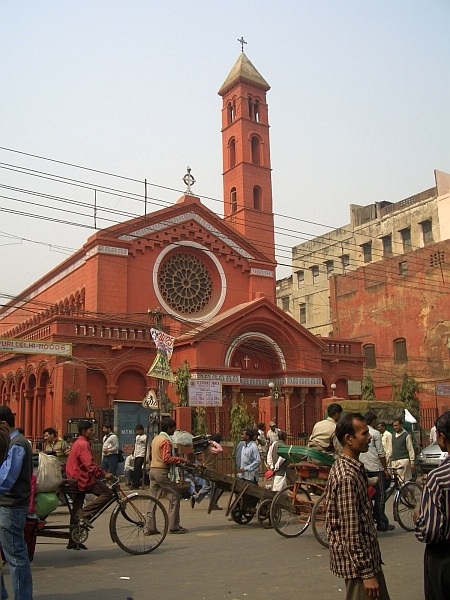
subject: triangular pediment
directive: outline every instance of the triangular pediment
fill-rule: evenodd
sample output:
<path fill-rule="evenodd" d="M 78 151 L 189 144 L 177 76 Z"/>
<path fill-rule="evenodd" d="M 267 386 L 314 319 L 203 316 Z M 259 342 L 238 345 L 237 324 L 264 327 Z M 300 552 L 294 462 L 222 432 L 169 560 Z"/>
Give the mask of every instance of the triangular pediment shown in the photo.
<path fill-rule="evenodd" d="M 232 252 L 243 259 L 270 262 L 270 260 L 241 236 L 222 219 L 202 204 L 198 198 L 186 195 L 179 202 L 172 206 L 103 230 L 90 238 L 88 243 L 111 243 L 115 240 L 125 247 L 136 242 L 144 240 L 151 242 L 169 241 L 174 244 L 179 240 L 188 240 L 193 233 L 195 238 L 196 231 L 192 228 L 206 232 L 210 239 L 225 246 Z"/>
<path fill-rule="evenodd" d="M 291 344 L 302 343 L 304 344 L 306 340 L 320 352 L 325 351 L 326 347 L 324 341 L 317 337 L 265 297 L 262 297 L 249 302 L 243 303 L 225 311 L 204 323 L 193 328 L 188 332 L 177 338 L 176 345 L 205 341 L 210 338 L 215 340 L 219 337 L 226 340 L 229 335 L 238 334 L 238 330 L 243 330 L 249 327 L 257 326 L 258 331 L 268 333 L 278 338 L 288 334 Z M 226 337 L 224 331 L 228 332 Z"/>

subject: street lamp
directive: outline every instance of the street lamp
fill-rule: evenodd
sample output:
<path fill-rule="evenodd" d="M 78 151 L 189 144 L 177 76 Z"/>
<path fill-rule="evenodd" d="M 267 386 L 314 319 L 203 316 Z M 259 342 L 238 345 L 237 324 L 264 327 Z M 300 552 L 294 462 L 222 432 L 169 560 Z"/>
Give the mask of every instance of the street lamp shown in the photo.
<path fill-rule="evenodd" d="M 335 393 L 336 387 L 337 387 L 335 383 L 332 383 L 330 386 L 330 387 L 332 391 L 332 395 L 333 399 L 335 397 Z"/>
<path fill-rule="evenodd" d="M 278 428 L 278 404 L 281 394 L 280 390 L 279 389 L 273 382 L 269 382 L 270 395 L 275 404 L 275 419 L 276 425 Z"/>

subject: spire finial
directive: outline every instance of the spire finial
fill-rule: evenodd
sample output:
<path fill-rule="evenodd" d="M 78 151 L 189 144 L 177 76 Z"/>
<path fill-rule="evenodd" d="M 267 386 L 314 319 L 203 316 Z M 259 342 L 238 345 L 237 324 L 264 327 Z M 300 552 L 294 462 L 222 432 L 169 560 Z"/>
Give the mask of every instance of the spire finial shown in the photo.
<path fill-rule="evenodd" d="M 183 178 L 183 182 L 187 185 L 187 189 L 185 193 L 190 194 L 191 194 L 191 186 L 195 185 L 196 180 L 194 178 L 191 174 L 191 169 L 188 165 L 187 170 L 187 172 Z"/>
<path fill-rule="evenodd" d="M 244 52 L 244 44 L 248 44 L 247 43 L 244 39 L 242 35 L 241 38 L 237 40 L 241 45 L 241 51 Z"/>

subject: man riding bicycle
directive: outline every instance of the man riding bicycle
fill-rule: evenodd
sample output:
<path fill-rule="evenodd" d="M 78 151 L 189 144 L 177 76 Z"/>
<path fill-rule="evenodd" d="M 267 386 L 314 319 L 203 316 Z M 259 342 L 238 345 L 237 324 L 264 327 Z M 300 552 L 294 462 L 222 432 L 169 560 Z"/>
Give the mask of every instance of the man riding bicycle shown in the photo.
<path fill-rule="evenodd" d="M 112 490 L 103 482 L 99 480 L 102 478 L 109 479 L 114 477 L 111 473 L 107 473 L 95 463 L 92 453 L 91 440 L 94 434 L 92 423 L 88 421 L 81 421 L 78 426 L 79 436 L 74 443 L 69 454 L 66 466 L 66 474 L 68 479 L 76 480 L 77 491 L 73 494 L 73 505 L 72 512 L 74 516 L 71 520 L 71 525 L 77 525 L 81 520 L 90 528 L 90 518 L 109 502 L 112 497 Z M 84 544 L 78 544 L 70 540 L 66 549 L 79 549 L 88 550 Z M 83 507 L 85 493 L 95 494 L 95 499 Z"/>

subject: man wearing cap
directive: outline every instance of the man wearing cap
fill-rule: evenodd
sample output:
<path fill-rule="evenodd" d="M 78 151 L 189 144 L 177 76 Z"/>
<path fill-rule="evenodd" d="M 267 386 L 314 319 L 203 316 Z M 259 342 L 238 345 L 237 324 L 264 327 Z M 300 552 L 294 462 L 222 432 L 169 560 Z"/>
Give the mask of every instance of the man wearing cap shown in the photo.
<path fill-rule="evenodd" d="M 276 424 L 272 419 L 269 424 L 269 430 L 267 434 L 267 440 L 269 445 L 279 440 L 279 435 L 280 429 L 276 428 Z"/>

